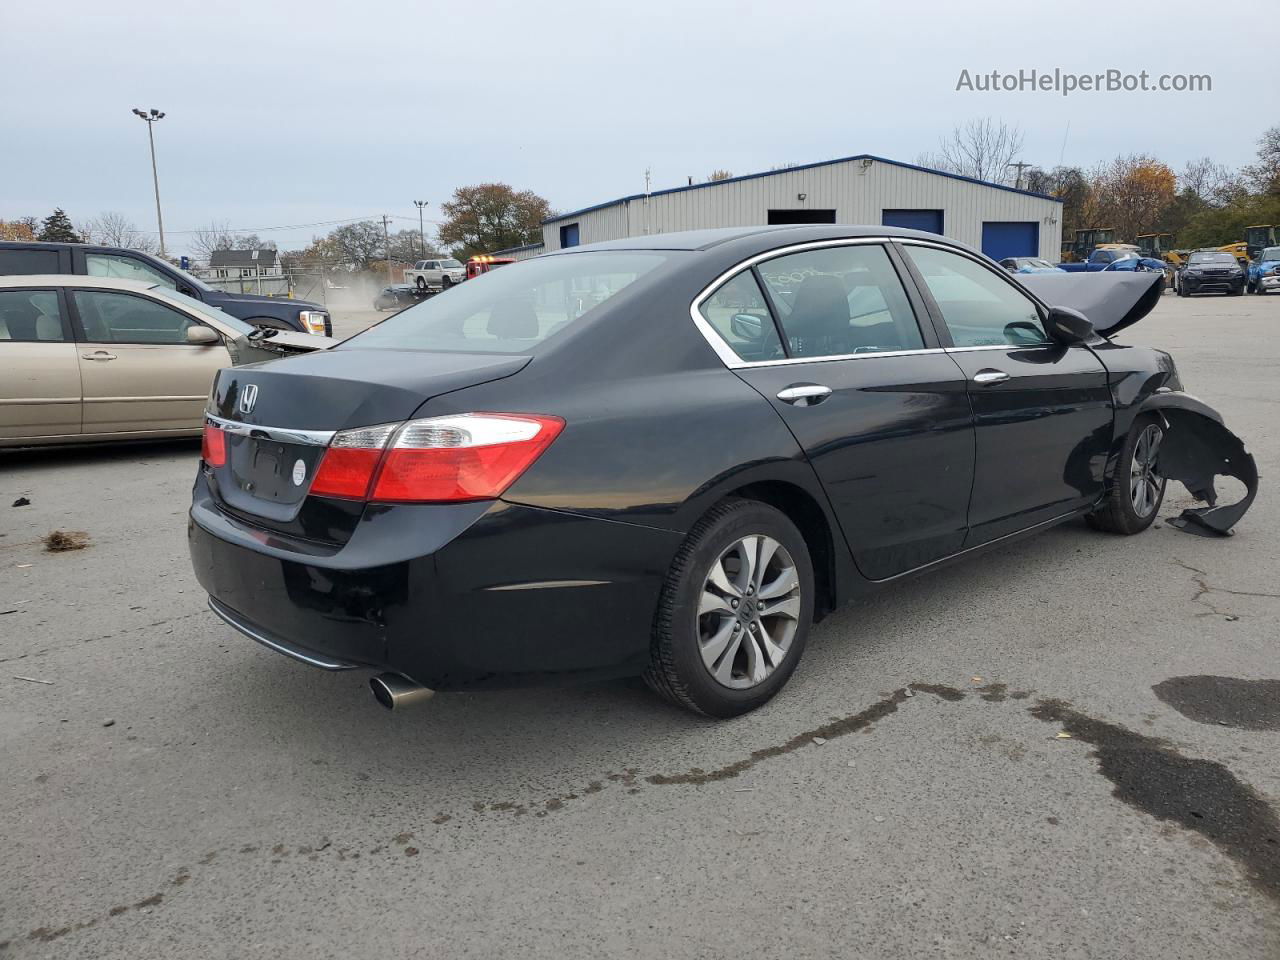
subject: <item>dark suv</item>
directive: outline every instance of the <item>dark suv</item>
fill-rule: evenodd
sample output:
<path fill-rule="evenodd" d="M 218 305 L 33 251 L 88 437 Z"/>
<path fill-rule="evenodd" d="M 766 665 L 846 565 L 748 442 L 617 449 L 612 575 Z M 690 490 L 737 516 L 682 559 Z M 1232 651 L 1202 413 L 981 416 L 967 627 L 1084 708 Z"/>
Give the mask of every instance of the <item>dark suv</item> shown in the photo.
<path fill-rule="evenodd" d="M 1201 293 L 1218 292 L 1233 296 L 1239 296 L 1245 291 L 1246 275 L 1232 254 L 1220 251 L 1197 251 L 1192 253 L 1175 278 L 1177 293 L 1183 297 Z"/>
<path fill-rule="evenodd" d="M 292 330 L 306 333 L 332 335 L 331 317 L 322 305 L 299 300 L 237 294 L 221 291 L 159 258 L 134 250 L 85 244 L 12 241 L 0 241 L 0 276 L 62 274 L 116 277 L 156 283 L 197 299 L 258 327 Z"/>

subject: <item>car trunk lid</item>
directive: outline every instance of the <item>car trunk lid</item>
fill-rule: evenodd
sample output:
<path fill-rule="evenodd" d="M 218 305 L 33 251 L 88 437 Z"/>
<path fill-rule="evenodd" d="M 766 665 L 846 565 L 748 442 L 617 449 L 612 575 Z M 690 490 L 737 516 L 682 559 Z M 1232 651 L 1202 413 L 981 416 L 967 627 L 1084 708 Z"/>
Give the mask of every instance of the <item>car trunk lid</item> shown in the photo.
<path fill-rule="evenodd" d="M 283 360 L 224 369 L 218 374 L 209 403 L 210 422 L 219 430 L 223 455 L 206 464 L 215 500 L 233 513 L 283 533 L 330 542 L 345 542 L 362 512 L 362 506 L 309 495 L 311 486 L 334 432 L 408 420 L 424 402 L 448 392 L 513 375 L 531 360 L 524 356 L 343 349 L 307 354 Z"/>

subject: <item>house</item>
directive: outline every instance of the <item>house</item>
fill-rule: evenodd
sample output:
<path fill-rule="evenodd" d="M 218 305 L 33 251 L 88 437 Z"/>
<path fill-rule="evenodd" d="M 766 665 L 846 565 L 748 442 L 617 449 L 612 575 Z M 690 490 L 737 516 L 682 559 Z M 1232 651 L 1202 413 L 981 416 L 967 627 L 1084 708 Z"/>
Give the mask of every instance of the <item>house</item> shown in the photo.
<path fill-rule="evenodd" d="M 203 273 L 206 279 L 255 279 L 261 277 L 278 277 L 283 275 L 277 249 L 261 249 L 231 250 L 217 250 L 212 252 L 209 265 Z"/>

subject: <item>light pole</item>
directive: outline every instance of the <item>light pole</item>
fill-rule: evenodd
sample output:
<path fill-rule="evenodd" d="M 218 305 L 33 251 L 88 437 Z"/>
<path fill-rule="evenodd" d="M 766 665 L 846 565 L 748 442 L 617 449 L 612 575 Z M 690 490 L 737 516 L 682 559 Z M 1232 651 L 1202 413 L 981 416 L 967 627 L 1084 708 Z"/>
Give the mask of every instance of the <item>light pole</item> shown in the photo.
<path fill-rule="evenodd" d="M 164 117 L 165 113 L 153 108 L 148 112 L 135 107 L 132 112 L 147 123 L 153 172 L 153 182 L 155 193 L 160 252 L 161 258 L 166 256 L 165 244 L 158 183 L 158 176 L 154 145 L 153 124 Z"/>
<path fill-rule="evenodd" d="M 423 223 L 423 214 L 424 208 L 428 205 L 428 201 L 415 200 L 414 203 L 419 211 L 420 227 L 420 256 L 425 259 L 425 239 Z"/>

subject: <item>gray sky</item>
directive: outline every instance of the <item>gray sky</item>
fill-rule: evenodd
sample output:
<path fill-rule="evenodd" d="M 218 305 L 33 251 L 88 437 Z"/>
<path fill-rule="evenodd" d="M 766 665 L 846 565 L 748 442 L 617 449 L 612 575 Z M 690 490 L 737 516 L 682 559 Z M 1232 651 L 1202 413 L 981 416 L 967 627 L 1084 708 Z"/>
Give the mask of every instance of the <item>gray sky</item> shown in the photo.
<path fill-rule="evenodd" d="M 1089 165 L 1120 153 L 1150 151 L 1176 168 L 1203 154 L 1234 167 L 1251 160 L 1261 130 L 1280 119 L 1266 107 L 1276 50 L 1266 31 L 1225 27 L 1203 2 L 978 5 L 953 3 L 660 0 L 630 3 L 463 0 L 454 4 L 317 0 L 231 4 L 139 0 L 42 3 L 1 0 L 5 92 L 0 98 L 0 217 L 43 216 L 58 204 L 76 221 L 118 209 L 149 230 L 155 226 L 145 128 L 129 109 L 156 107 L 169 114 L 156 127 L 163 205 L 171 252 L 183 250 L 186 232 L 217 219 L 294 248 L 329 226 L 267 231 L 262 227 L 394 214 L 400 227 L 417 226 L 414 198 L 429 200 L 428 217 L 460 185 L 497 179 L 538 192 L 563 211 L 640 191 L 647 166 L 658 190 L 723 167 L 739 174 L 865 152 L 912 162 L 956 122 L 986 114 L 1022 125 L 1025 161 Z M 1118 70 L 1213 75 L 1211 93 L 977 93 L 955 91 L 960 71 L 1055 69 L 1082 73 Z M 1207 15 L 1216 26 L 1211 35 L 1193 27 Z"/>

